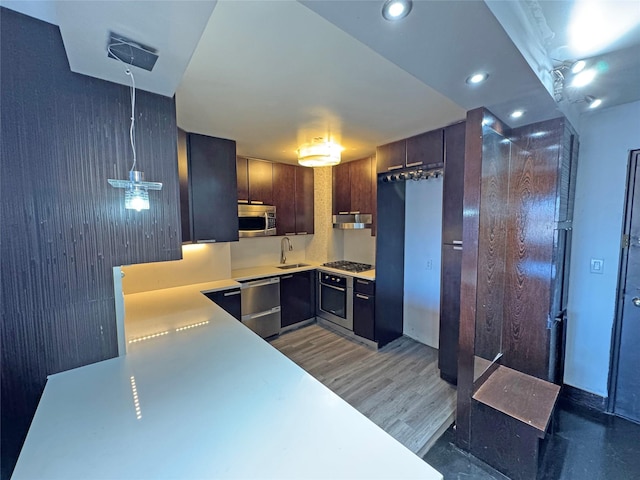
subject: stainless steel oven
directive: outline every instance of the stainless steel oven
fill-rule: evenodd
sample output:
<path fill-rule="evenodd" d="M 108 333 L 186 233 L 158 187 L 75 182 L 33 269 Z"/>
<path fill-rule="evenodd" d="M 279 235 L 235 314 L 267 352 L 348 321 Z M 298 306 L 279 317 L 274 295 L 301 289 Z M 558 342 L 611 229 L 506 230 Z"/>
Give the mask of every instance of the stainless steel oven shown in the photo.
<path fill-rule="evenodd" d="M 320 271 L 318 274 L 318 291 L 317 316 L 336 324 L 353 332 L 353 277 L 333 274 Z"/>

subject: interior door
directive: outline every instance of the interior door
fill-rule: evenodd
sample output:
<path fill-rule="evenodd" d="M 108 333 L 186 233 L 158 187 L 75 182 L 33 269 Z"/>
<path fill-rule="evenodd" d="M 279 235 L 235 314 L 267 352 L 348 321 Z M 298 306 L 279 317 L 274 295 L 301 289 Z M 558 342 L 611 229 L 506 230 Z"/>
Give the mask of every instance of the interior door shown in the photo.
<path fill-rule="evenodd" d="M 640 423 L 640 375 L 637 370 L 640 363 L 640 210 L 640 150 L 635 150 L 631 155 L 625 219 L 625 246 L 621 268 L 618 303 L 618 320 L 619 342 L 616 380 L 614 402 L 614 413 Z"/>

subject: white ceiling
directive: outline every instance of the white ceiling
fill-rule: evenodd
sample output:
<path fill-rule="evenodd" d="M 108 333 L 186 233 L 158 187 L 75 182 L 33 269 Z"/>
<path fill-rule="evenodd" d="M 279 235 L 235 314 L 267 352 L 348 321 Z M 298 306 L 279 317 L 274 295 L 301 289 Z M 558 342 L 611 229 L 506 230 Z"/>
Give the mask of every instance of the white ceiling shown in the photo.
<path fill-rule="evenodd" d="M 344 145 L 343 159 L 356 159 L 374 152 L 375 146 L 464 119 L 466 110 L 483 105 L 513 126 L 565 114 L 578 126 L 578 115 L 586 110 L 582 95 L 602 96 L 605 107 L 640 99 L 640 2 L 633 0 L 504 1 L 500 0 L 442 1 L 415 0 L 411 15 L 396 23 L 386 22 L 380 13 L 383 0 L 247 1 L 235 0 L 159 1 L 14 1 L 0 0 L 0 4 L 60 26 L 72 70 L 124 84 L 128 81 L 116 61 L 106 58 L 106 35 L 110 29 L 158 49 L 160 59 L 152 72 L 134 69 L 138 87 L 168 96 L 176 92 L 178 124 L 185 130 L 237 140 L 238 154 L 294 163 L 296 146 L 316 136 L 330 137 Z M 550 70 L 555 61 L 579 58 L 606 61 L 607 68 L 587 91 L 567 92 L 567 98 L 557 106 L 552 99 Z M 602 23 L 587 25 L 579 53 L 571 45 L 570 22 L 589 5 L 606 5 L 595 17 Z M 488 82 L 472 88 L 465 83 L 466 76 L 478 69 L 491 73 Z M 527 112 L 517 124 L 508 118 L 508 113 L 518 106 Z M 596 33 L 610 33 L 603 45 L 588 45 Z"/>

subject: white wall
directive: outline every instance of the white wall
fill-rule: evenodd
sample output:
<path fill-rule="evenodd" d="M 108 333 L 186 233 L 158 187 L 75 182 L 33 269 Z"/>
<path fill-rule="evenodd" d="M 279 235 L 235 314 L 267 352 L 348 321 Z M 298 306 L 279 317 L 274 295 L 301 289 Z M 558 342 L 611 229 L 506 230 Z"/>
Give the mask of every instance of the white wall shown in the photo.
<path fill-rule="evenodd" d="M 441 178 L 417 182 L 411 181 L 406 182 L 405 244 L 404 287 L 404 334 L 422 343 L 438 349 L 439 341 L 440 289 L 442 208 L 443 182 Z"/>
<path fill-rule="evenodd" d="M 195 283 L 200 283 L 231 278 L 230 253 L 230 243 L 215 243 L 213 244 L 191 244 L 182 246 L 183 260 L 122 266 L 121 270 L 125 275 L 121 282 L 124 293 L 128 294 L 173 287 Z"/>
<path fill-rule="evenodd" d="M 601 396 L 608 397 L 608 378 L 612 331 L 615 314 L 616 293 L 619 263 L 627 168 L 630 150 L 640 148 L 640 101 L 592 113 L 582 117 L 574 215 L 568 304 L 567 343 L 564 383 Z M 604 259 L 604 274 L 590 274 L 590 258 Z"/>
<path fill-rule="evenodd" d="M 371 229 L 365 229 L 361 230 L 343 230 L 343 247 L 344 259 L 346 260 L 375 265 L 375 241 L 376 237 L 371 236 Z"/>
<path fill-rule="evenodd" d="M 284 237 L 279 236 L 269 237 L 242 238 L 237 242 L 230 243 L 231 249 L 231 270 L 261 266 L 276 265 L 280 263 L 281 247 L 281 242 Z M 312 237 L 311 235 L 292 235 L 288 237 L 294 250 L 286 252 L 286 263 L 298 263 L 303 262 L 306 258 L 306 248 Z"/>

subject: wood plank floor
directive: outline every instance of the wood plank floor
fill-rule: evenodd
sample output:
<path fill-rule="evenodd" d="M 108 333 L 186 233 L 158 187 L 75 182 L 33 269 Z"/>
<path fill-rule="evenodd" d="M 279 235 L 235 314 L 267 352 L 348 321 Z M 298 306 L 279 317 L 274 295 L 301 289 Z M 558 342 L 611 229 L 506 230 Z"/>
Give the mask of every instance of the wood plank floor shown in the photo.
<path fill-rule="evenodd" d="M 313 324 L 284 334 L 270 342 L 271 344 L 412 451 L 422 457 L 438 438 L 453 422 L 455 410 L 455 387 L 440 379 L 437 367 L 437 350 L 404 336 L 376 351 L 317 325 Z"/>

